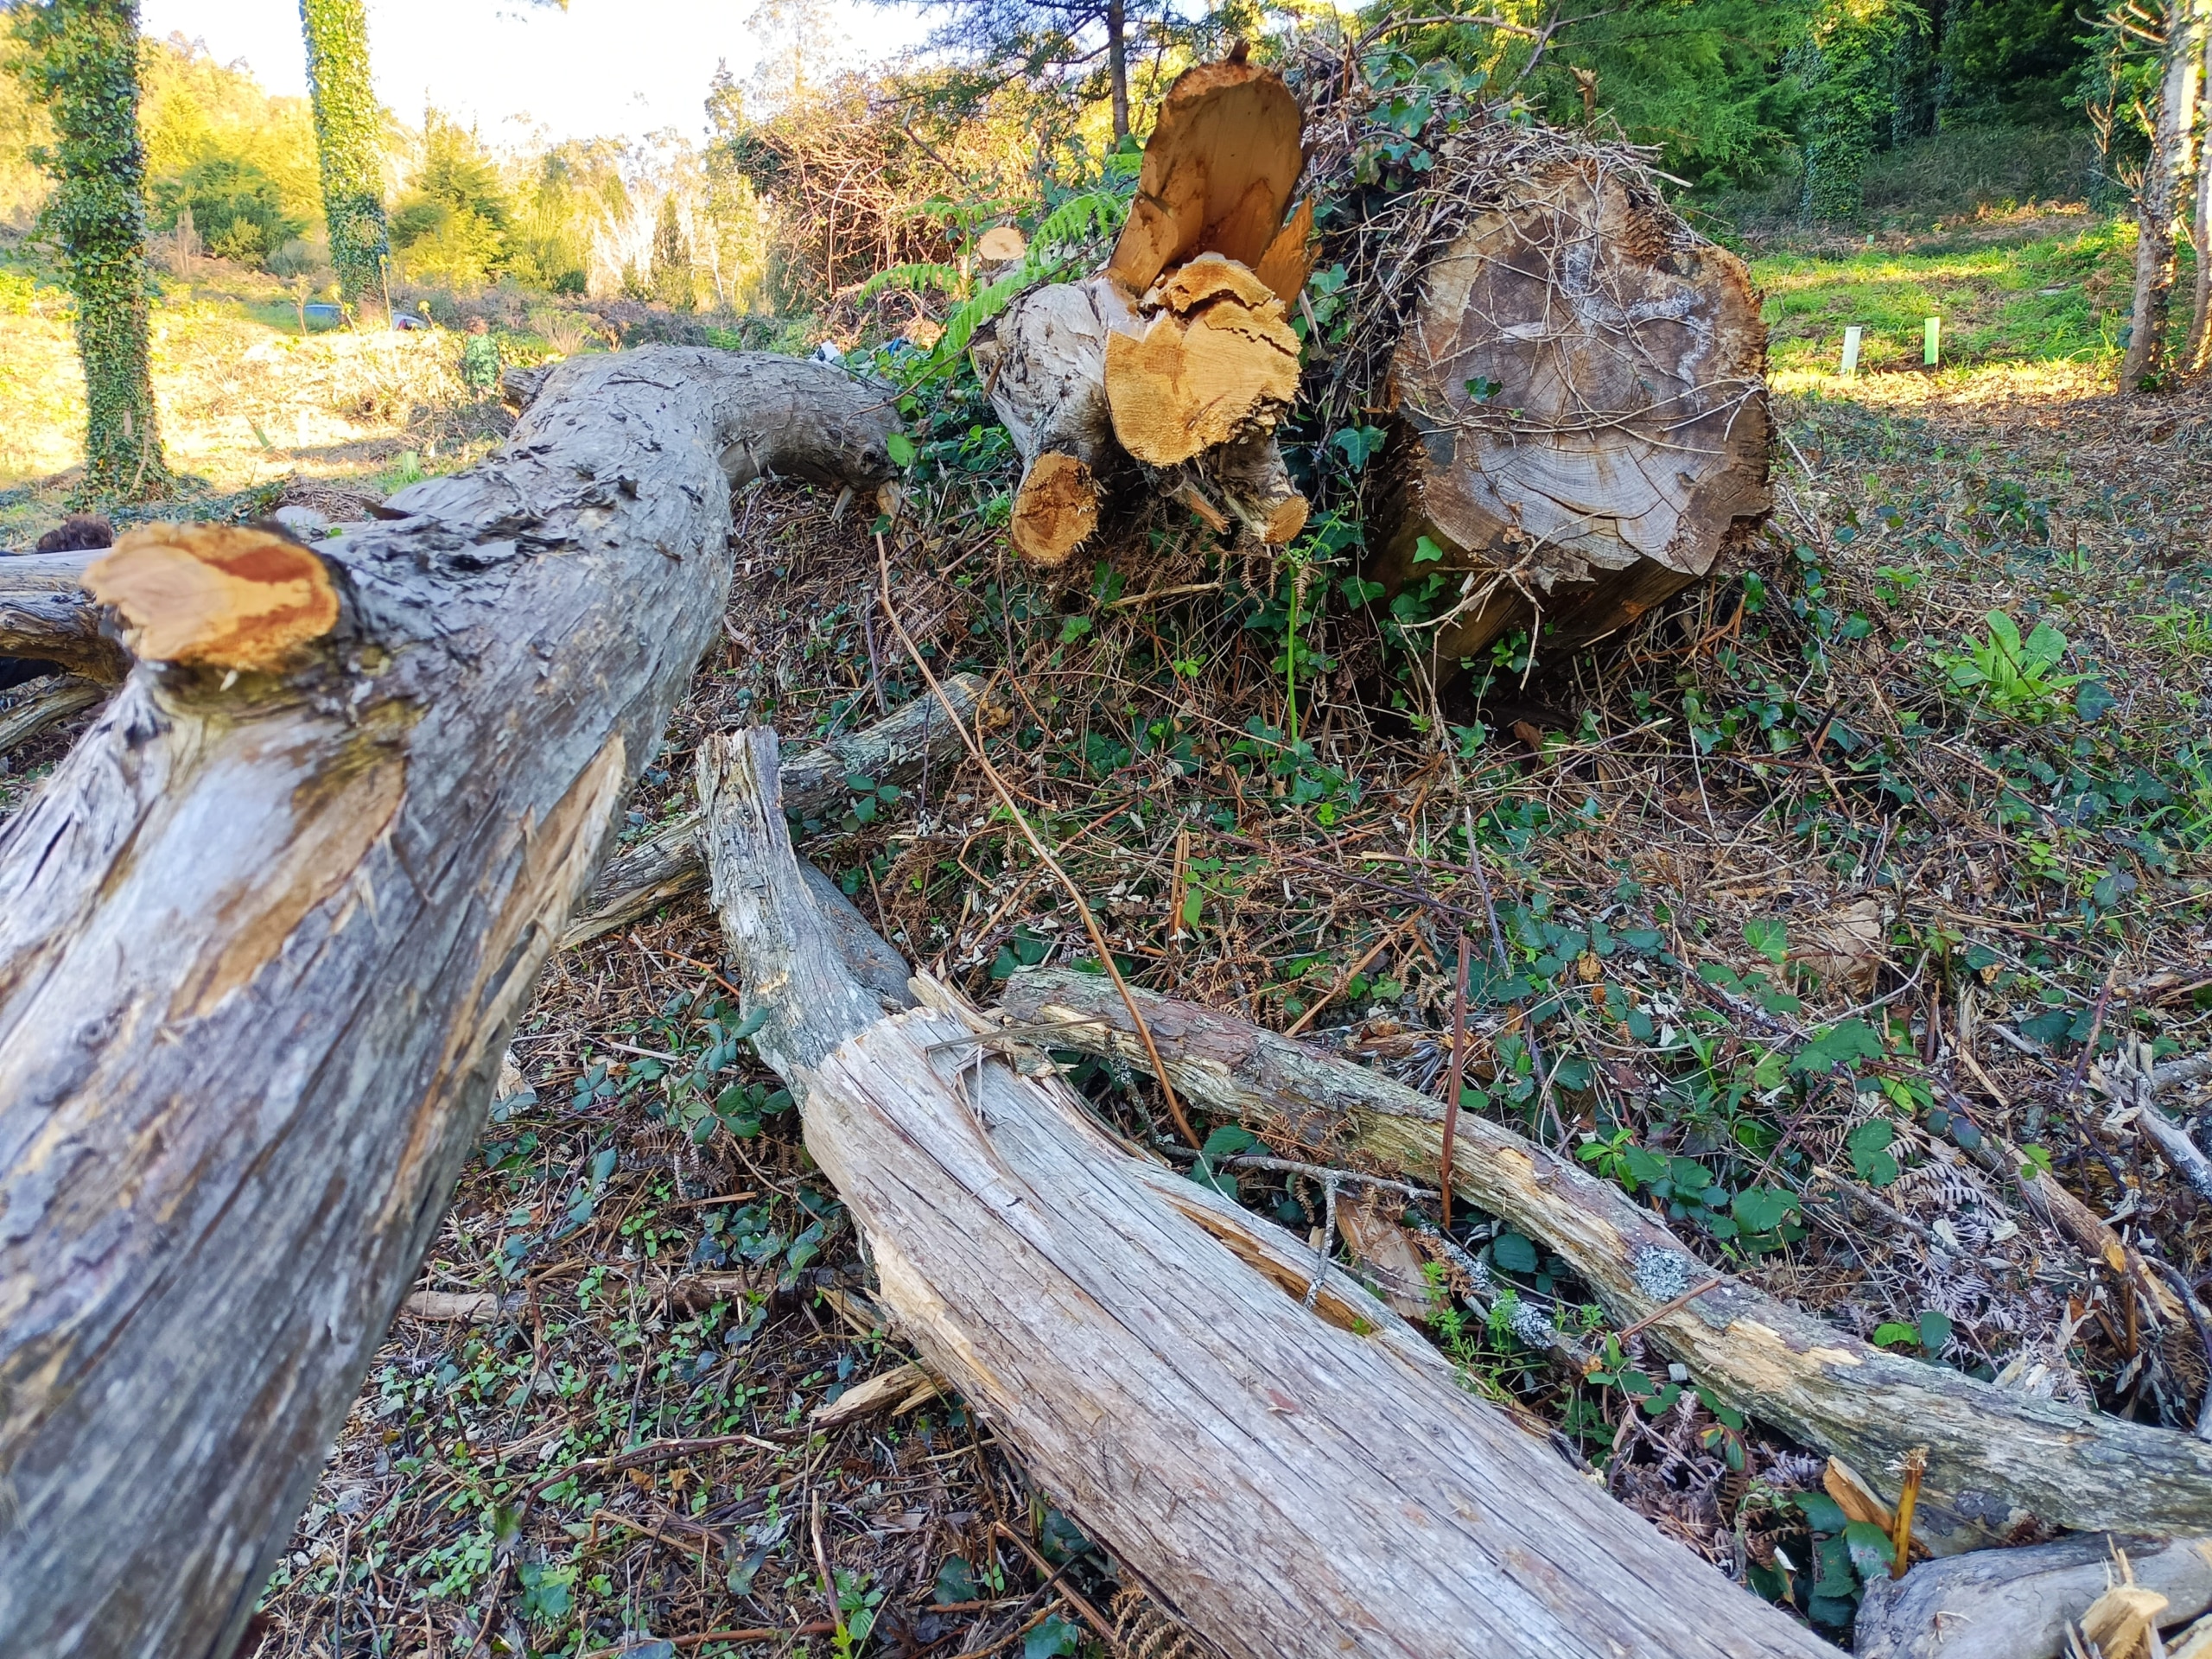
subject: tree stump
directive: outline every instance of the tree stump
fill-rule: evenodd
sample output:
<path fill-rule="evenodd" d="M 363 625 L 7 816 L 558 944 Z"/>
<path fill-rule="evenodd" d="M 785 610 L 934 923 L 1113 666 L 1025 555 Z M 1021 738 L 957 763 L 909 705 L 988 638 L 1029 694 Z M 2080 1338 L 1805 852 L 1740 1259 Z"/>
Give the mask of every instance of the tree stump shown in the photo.
<path fill-rule="evenodd" d="M 1436 576 L 1434 650 L 1444 659 L 1470 656 L 1510 627 L 1532 626 L 1539 646 L 1578 646 L 1614 632 L 1709 570 L 1723 550 L 1751 534 L 1769 510 L 1764 330 L 1756 295 L 1742 262 L 1691 232 L 1642 178 L 1589 155 L 1549 163 L 1516 184 L 1425 267 L 1419 300 L 1390 359 L 1386 393 L 1395 424 L 1374 575 L 1393 593 Z"/>

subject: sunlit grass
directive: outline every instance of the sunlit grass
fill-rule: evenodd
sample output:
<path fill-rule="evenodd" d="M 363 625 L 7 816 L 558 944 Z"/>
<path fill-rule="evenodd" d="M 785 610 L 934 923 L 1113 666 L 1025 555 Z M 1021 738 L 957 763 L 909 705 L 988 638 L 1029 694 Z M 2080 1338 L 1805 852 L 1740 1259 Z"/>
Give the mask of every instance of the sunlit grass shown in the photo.
<path fill-rule="evenodd" d="M 1752 273 L 1766 296 L 1764 314 L 1770 330 L 1770 362 L 1776 386 L 1838 382 L 1842 337 L 1847 325 L 1865 328 L 1860 372 L 1872 375 L 1920 368 L 1924 319 L 1942 319 L 1942 359 L 1948 370 L 2005 363 L 2107 364 L 2119 352 L 2126 314 L 2134 236 L 2132 224 L 2106 220 L 2072 232 L 2012 244 L 1932 245 L 1922 252 L 1874 249 L 1845 259 L 1782 252 L 1755 260 Z"/>

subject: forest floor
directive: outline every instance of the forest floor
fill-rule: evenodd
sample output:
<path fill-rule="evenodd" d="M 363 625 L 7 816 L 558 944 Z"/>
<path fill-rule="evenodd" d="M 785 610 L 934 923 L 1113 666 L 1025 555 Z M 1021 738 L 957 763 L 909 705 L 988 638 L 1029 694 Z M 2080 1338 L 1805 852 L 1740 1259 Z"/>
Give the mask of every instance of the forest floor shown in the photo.
<path fill-rule="evenodd" d="M 986 505 L 999 462 L 951 426 L 932 450 L 957 466 L 888 536 L 906 626 L 951 664 L 1006 671 L 994 748 L 1137 982 L 1229 1007 L 1432 1089 L 1441 1086 L 1456 943 L 1405 890 L 1471 903 L 1470 836 L 1484 852 L 1510 960 L 1475 1000 L 1473 1108 L 1562 1147 L 1648 1198 L 1705 1258 L 1886 1346 L 2152 1421 L 2190 1421 L 2208 1365 L 2186 1330 L 2147 1339 L 2011 1191 L 1958 1156 L 1995 1128 L 2196 1283 L 2212 1274 L 2204 1206 L 2095 1092 L 2089 1048 L 2212 1049 L 2211 397 L 2110 393 L 2112 232 L 2082 217 L 2037 213 L 1956 247 L 1758 251 L 1775 340 L 1777 517 L 1736 565 L 1593 654 L 1556 663 L 1509 644 L 1488 672 L 1437 686 L 1353 604 L 1301 624 L 1294 687 L 1286 593 L 1160 512 L 1057 581 L 1010 564 Z M 731 1125 L 697 1142 L 680 1109 L 733 1001 L 711 914 L 696 900 L 554 959 L 511 1047 L 513 1068 L 417 1289 L 396 1324 L 273 1580 L 245 1652 L 269 1656 L 630 1655 L 1191 1653 L 954 1400 L 924 1399 L 823 1432 L 812 1414 L 908 1356 L 879 1330 L 850 1225 L 762 1070 L 735 1061 Z M 1440 1281 L 1430 1327 L 1474 1389 L 1542 1412 L 1623 1502 L 1836 1636 L 1858 1586 L 1815 1457 L 1753 1422 L 1734 1477 L 1710 1400 L 1637 1382 L 1565 1383 Z M 806 490 L 755 489 L 728 622 L 619 830 L 634 840 L 690 805 L 690 752 L 705 733 L 766 718 L 795 746 L 918 693 L 877 615 L 869 525 Z M 1076 919 L 965 766 L 894 799 L 868 789 L 801 844 L 904 953 L 984 1001 L 1020 966 L 1089 955 Z M 400 454 L 442 468 L 481 450 L 499 416 L 459 383 L 358 420 L 318 389 L 242 446 L 235 404 L 168 391 L 194 467 L 261 512 L 295 472 L 390 483 Z M 1605 1316 L 1539 1243 L 1462 1213 L 1459 1241 L 1603 1346 Z M 1917 347 L 1923 307 L 1951 317 L 1959 360 L 1932 376 L 1877 352 L 1855 381 L 1830 370 L 1842 321 Z M 1133 1139 L 1167 1141 L 1150 1085 L 1090 1066 L 1075 1081 Z M 1319 1195 L 1296 1179 L 1245 1177 L 1242 1198 L 1304 1232 Z M 273 325 L 207 299 L 211 374 Z M 11 542 L 59 512 L 52 483 L 0 495 Z M 1 812 L 67 747 L 66 728 L 16 754 Z M 1856 1067 L 1832 1076 L 1810 1058 L 1842 1032 L 1861 1039 Z M 0 363 L 52 318 L 0 315 Z M 0 383 L 0 432 L 29 433 L 22 388 Z M 2031 669 L 2005 672 L 1992 640 L 2013 627 Z"/>

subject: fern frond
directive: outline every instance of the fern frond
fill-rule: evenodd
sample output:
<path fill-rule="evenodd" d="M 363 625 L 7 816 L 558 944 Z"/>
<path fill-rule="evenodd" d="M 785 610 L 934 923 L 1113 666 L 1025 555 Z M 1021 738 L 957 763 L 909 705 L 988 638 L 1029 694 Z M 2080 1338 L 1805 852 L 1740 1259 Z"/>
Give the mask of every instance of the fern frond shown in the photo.
<path fill-rule="evenodd" d="M 889 289 L 919 289 L 930 287 L 948 293 L 956 292 L 963 278 L 957 267 L 943 264 L 918 263 L 894 266 L 872 275 L 854 291 L 854 298 L 862 302 Z"/>

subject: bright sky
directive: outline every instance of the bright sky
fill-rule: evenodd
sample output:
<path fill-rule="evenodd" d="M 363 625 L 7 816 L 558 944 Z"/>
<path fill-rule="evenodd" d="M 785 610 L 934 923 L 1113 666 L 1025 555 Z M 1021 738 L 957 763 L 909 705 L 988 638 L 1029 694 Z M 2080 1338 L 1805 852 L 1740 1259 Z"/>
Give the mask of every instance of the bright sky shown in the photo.
<path fill-rule="evenodd" d="M 694 139 L 704 130 L 703 99 L 719 59 L 742 81 L 753 67 L 756 52 L 747 23 L 757 0 L 572 0 L 566 12 L 503 0 L 367 0 L 372 70 L 379 99 L 412 125 L 428 103 L 477 124 L 489 143 L 518 141 L 539 125 L 552 137 L 633 135 L 673 127 Z M 266 91 L 304 95 L 303 52 L 296 0 L 141 0 L 141 30 L 156 38 L 176 33 L 201 40 L 222 62 L 244 59 Z M 865 0 L 829 0 L 832 22 L 855 58 L 881 59 L 918 42 L 927 25 L 911 9 L 879 9 Z"/>

